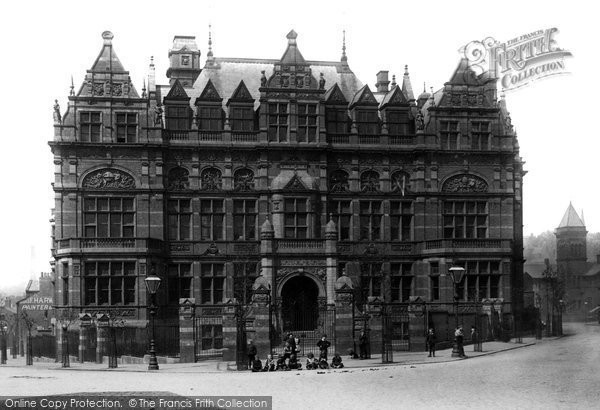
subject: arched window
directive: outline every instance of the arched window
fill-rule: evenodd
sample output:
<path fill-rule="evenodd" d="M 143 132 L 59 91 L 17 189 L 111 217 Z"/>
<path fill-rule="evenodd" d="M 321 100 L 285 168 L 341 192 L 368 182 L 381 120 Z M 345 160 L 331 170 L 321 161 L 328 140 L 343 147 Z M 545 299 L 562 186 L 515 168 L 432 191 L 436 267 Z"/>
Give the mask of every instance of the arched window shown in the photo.
<path fill-rule="evenodd" d="M 216 168 L 207 168 L 202 171 L 201 176 L 201 190 L 220 190 L 222 187 L 222 174 L 220 170 Z"/>
<path fill-rule="evenodd" d="M 410 177 L 408 173 L 401 171 L 395 171 L 391 176 L 391 191 L 395 193 L 401 193 L 399 194 L 404 195 L 411 190 L 410 183 Z"/>
<path fill-rule="evenodd" d="M 253 171 L 247 168 L 241 168 L 243 169 L 236 170 L 234 174 L 234 190 L 239 191 L 250 191 L 254 190 L 255 186 L 254 173 Z"/>
<path fill-rule="evenodd" d="M 182 167 L 176 167 L 171 169 L 168 174 L 167 189 L 172 190 L 182 190 L 189 189 L 189 171 Z"/>
<path fill-rule="evenodd" d="M 330 179 L 330 192 L 345 192 L 349 190 L 349 176 L 347 172 L 343 170 L 336 170 L 331 174 Z"/>
<path fill-rule="evenodd" d="M 361 192 L 378 192 L 380 189 L 380 179 L 379 174 L 375 171 L 369 170 L 371 171 L 366 171 L 362 173 L 360 181 L 361 185 Z"/>

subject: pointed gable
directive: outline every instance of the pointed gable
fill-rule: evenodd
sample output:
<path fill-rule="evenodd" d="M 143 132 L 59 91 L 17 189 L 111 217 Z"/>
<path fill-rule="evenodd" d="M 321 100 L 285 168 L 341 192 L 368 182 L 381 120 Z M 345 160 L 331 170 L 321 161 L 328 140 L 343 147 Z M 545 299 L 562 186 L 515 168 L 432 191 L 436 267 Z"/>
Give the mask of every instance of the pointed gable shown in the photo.
<path fill-rule="evenodd" d="M 389 105 L 398 106 L 405 106 L 409 104 L 405 96 L 400 87 L 396 85 L 385 95 L 380 105 L 380 109 L 382 109 Z"/>
<path fill-rule="evenodd" d="M 575 227 L 585 227 L 583 220 L 579 216 L 574 208 L 571 203 L 570 203 L 558 227 L 558 228 Z"/>
<path fill-rule="evenodd" d="M 335 104 L 346 105 L 347 101 L 345 97 L 338 84 L 336 83 L 324 94 L 323 99 L 326 103 Z"/>
<path fill-rule="evenodd" d="M 179 80 L 177 79 L 174 83 L 169 92 L 165 98 L 165 100 L 189 100 L 190 98 L 187 94 L 185 90 Z"/>
<path fill-rule="evenodd" d="M 219 94 L 217 90 L 210 79 L 209 79 L 206 84 L 201 94 L 196 100 L 197 101 L 204 101 L 221 102 L 222 98 Z"/>
<path fill-rule="evenodd" d="M 101 34 L 104 42 L 103 46 L 90 71 L 103 73 L 110 72 L 125 72 L 125 70 L 114 50 L 112 44 L 112 40 L 114 36 L 110 31 L 106 31 Z"/>
<path fill-rule="evenodd" d="M 299 65 L 297 64 L 305 65 L 306 61 L 299 50 L 297 46 L 296 39 L 298 35 L 294 30 L 291 30 L 286 37 L 288 40 L 288 45 L 280 61 L 281 64 L 290 65 Z"/>
<path fill-rule="evenodd" d="M 468 60 L 466 58 L 462 58 L 448 83 L 454 85 L 458 85 L 477 86 L 481 85 L 477 78 L 476 74 L 469 66 Z"/>
<path fill-rule="evenodd" d="M 357 105 L 366 105 L 377 106 L 378 103 L 370 89 L 368 85 L 365 85 L 355 94 L 350 103 L 350 109 Z"/>
<path fill-rule="evenodd" d="M 244 102 L 253 103 L 254 99 L 248 90 L 243 80 L 241 80 L 239 84 L 228 101 L 227 104 L 228 106 L 230 102 Z"/>

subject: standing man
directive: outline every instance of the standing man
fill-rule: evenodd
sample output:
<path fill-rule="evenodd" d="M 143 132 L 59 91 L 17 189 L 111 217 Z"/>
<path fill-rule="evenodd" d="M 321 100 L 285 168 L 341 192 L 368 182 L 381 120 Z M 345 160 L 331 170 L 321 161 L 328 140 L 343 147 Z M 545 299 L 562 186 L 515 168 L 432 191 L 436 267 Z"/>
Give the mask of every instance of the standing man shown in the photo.
<path fill-rule="evenodd" d="M 320 357 L 325 359 L 326 361 L 327 359 L 327 351 L 331 344 L 328 340 L 327 342 L 327 336 L 323 335 L 321 339 L 317 344 L 317 347 L 319 347 L 320 353 Z"/>
<path fill-rule="evenodd" d="M 475 352 L 480 350 L 479 347 L 478 335 L 476 327 L 473 324 L 471 327 L 471 341 L 473 344 L 473 351 Z"/>
<path fill-rule="evenodd" d="M 360 359 L 364 359 L 368 358 L 367 349 L 368 342 L 368 338 L 365 331 L 363 329 L 360 334 L 359 341 L 359 345 Z"/>
<path fill-rule="evenodd" d="M 462 326 L 460 326 L 456 329 L 455 333 L 455 336 L 457 344 L 459 355 L 459 357 L 463 358 L 466 357 L 464 351 L 464 335 L 463 331 Z"/>
<path fill-rule="evenodd" d="M 257 353 L 257 349 L 253 342 L 253 340 L 249 340 L 248 351 L 247 353 L 249 362 L 249 369 L 251 370 L 253 369 L 253 365 L 256 358 Z"/>
<path fill-rule="evenodd" d="M 436 336 L 433 328 L 430 328 L 427 335 L 426 340 L 426 345 L 428 349 L 429 353 L 428 357 L 435 357 Z"/>

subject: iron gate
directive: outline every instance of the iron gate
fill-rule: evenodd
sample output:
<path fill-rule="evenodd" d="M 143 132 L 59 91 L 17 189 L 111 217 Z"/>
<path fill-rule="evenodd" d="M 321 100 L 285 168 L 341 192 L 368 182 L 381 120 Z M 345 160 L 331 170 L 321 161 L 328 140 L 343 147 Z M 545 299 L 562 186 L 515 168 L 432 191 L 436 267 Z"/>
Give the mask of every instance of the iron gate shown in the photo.
<path fill-rule="evenodd" d="M 384 304 L 381 311 L 382 319 L 382 362 L 393 362 L 393 351 L 410 351 L 410 338 L 409 325 L 408 304 Z"/>
<path fill-rule="evenodd" d="M 196 361 L 217 358 L 221 358 L 223 353 L 223 305 L 201 305 L 196 308 L 196 316 L 194 322 L 195 357 Z"/>
<path fill-rule="evenodd" d="M 329 352 L 330 357 L 335 347 L 335 307 L 320 303 L 318 309 L 301 312 L 294 312 L 292 316 L 293 320 L 283 320 L 284 312 L 273 309 L 272 326 L 272 350 L 273 354 L 282 354 L 287 336 L 290 332 L 294 337 L 299 339 L 298 347 L 300 350 L 299 356 L 304 356 L 312 352 L 317 358 L 320 352 L 317 344 L 324 334 L 331 345 Z"/>

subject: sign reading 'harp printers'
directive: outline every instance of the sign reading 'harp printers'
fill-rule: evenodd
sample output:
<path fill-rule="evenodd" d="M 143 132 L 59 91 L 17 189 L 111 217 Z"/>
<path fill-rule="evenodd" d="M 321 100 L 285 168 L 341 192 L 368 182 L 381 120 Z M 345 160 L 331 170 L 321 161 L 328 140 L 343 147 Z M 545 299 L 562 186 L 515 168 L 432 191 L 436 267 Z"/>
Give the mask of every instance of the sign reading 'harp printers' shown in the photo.
<path fill-rule="evenodd" d="M 25 311 L 44 311 L 51 310 L 53 306 L 53 297 L 44 297 L 32 296 L 20 303 L 21 309 Z"/>

